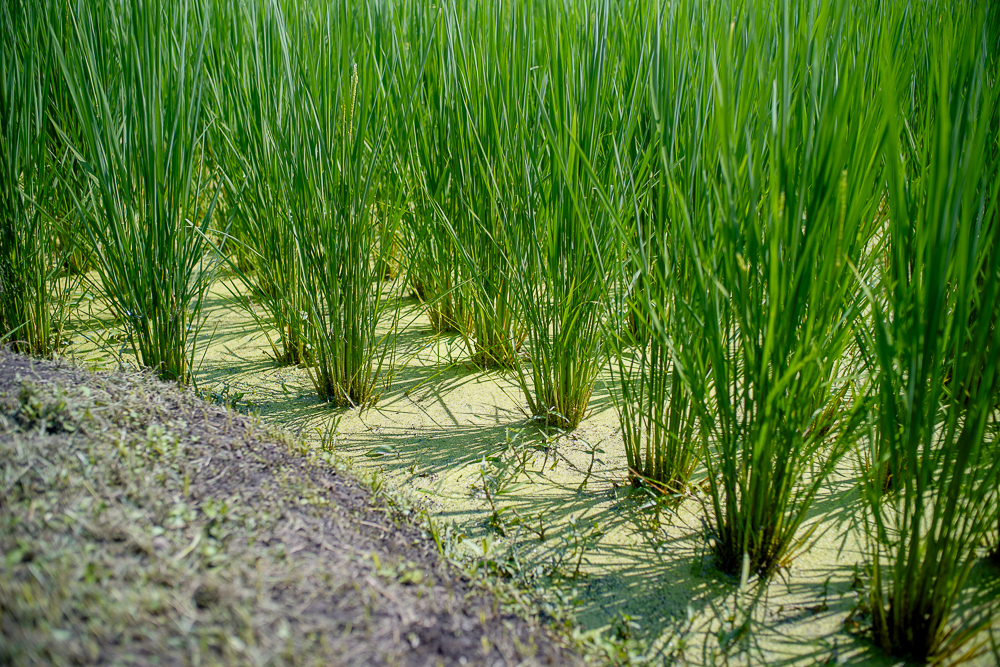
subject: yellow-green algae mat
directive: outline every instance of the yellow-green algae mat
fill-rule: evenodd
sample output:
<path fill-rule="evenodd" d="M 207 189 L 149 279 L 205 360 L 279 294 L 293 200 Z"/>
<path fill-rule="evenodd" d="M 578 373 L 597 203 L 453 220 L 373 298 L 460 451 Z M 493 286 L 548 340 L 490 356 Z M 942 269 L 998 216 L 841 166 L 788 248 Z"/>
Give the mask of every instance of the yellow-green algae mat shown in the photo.
<path fill-rule="evenodd" d="M 352 460 L 359 473 L 373 472 L 397 488 L 422 496 L 437 525 L 448 526 L 468 556 L 491 559 L 501 571 L 538 588 L 539 595 L 575 609 L 576 621 L 586 630 L 599 630 L 631 647 L 631 659 L 639 664 L 897 665 L 857 634 L 861 624 L 853 621 L 864 581 L 864 535 L 856 486 L 857 460 L 848 456 L 815 502 L 804 532 L 813 531 L 791 562 L 764 586 L 752 579 L 746 587 L 713 569 L 704 517 L 706 499 L 697 492 L 679 503 L 667 504 L 632 488 L 627 482 L 625 456 L 607 373 L 600 379 L 590 403 L 591 413 L 573 433 L 547 432 L 532 420 L 512 373 L 480 370 L 469 362 L 460 336 L 435 334 L 416 299 L 402 297 L 391 387 L 368 409 L 335 409 L 317 400 L 305 368 L 277 365 L 265 334 L 248 313 L 230 304 L 234 281 L 218 280 L 206 302 L 207 323 L 201 334 L 196 381 L 202 392 L 297 432 L 317 447 L 329 447 Z M 83 300 L 88 307 L 74 319 L 66 354 L 92 368 L 130 362 L 121 336 L 94 300 Z M 963 608 L 1000 595 L 1000 577 L 985 564 L 974 569 Z M 1000 628 L 993 627 L 980 638 L 985 649 L 971 664 L 1000 665 Z"/>

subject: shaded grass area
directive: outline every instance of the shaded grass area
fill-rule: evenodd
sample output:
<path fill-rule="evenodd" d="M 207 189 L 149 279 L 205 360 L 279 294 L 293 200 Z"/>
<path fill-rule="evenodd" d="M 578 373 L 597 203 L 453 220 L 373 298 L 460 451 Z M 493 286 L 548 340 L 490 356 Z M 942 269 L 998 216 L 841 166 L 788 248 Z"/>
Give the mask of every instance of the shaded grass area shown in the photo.
<path fill-rule="evenodd" d="M 0 352 L 0 531 L 0 664 L 507 664 L 571 664 L 583 662 L 544 629 L 505 610 L 495 597 L 462 578 L 440 558 L 437 548 L 405 515 L 413 512 L 356 484 L 334 458 L 306 454 L 298 441 L 251 418 L 215 407 L 143 375 L 93 375 L 67 366 L 32 360 Z"/>

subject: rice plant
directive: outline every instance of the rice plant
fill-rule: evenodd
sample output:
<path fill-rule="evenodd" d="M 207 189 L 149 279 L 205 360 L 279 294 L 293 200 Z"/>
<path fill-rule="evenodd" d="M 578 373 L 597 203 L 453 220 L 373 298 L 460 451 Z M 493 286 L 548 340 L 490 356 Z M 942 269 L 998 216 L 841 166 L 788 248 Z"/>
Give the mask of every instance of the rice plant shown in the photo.
<path fill-rule="evenodd" d="M 61 279 L 61 260 L 67 253 L 58 245 L 57 203 L 62 200 L 63 182 L 50 172 L 60 169 L 61 144 L 54 133 L 50 115 L 54 88 L 57 84 L 48 28 L 49 12 L 55 9 L 32 0 L 5 3 L 0 12 L 0 172 L 0 339 L 26 354 L 47 355 L 59 350 L 66 315 L 66 281 Z"/>
<path fill-rule="evenodd" d="M 525 8 L 507 7 L 495 2 L 453 9 L 448 14 L 449 43 L 456 70 L 458 101 L 450 122 L 452 135 L 451 182 L 456 186 L 451 214 L 438 202 L 435 207 L 443 224 L 455 241 L 465 272 L 469 298 L 463 309 L 469 325 L 464 335 L 474 363 L 481 366 L 514 368 L 524 336 L 509 263 L 512 253 L 509 201 L 501 193 L 507 168 L 521 169 L 521 165 L 512 159 L 517 133 L 516 123 L 522 110 L 516 106 L 518 100 L 526 102 L 529 83 L 531 28 Z M 503 49 L 511 58 L 503 64 L 489 56 Z"/>
<path fill-rule="evenodd" d="M 972 655 L 978 646 L 968 644 L 978 630 L 992 623 L 992 609 L 980 607 L 960 619 L 953 612 L 980 545 L 991 533 L 997 520 L 995 495 L 1000 474 L 997 434 L 987 430 L 1000 380 L 1000 340 L 992 317 L 975 312 L 1000 298 L 998 198 L 994 177 L 1000 167 L 995 146 L 997 93 L 985 12 L 981 9 L 959 17 L 931 12 L 898 19 L 898 37 L 883 47 L 884 102 L 890 125 L 884 155 L 887 171 L 890 226 L 884 249 L 888 263 L 880 285 L 884 294 L 872 293 L 874 324 L 866 337 L 877 393 L 880 451 L 893 482 L 887 487 L 877 465 L 865 480 L 865 497 L 869 506 L 870 604 L 875 642 L 888 652 L 915 660 L 936 662 Z M 912 60 L 890 58 L 895 50 L 911 49 Z"/>
<path fill-rule="evenodd" d="M 726 573 L 738 574 L 746 557 L 751 571 L 766 576 L 785 563 L 809 536 L 798 531 L 823 481 L 846 451 L 860 414 L 860 399 L 839 369 L 860 305 L 850 267 L 866 244 L 876 199 L 872 151 L 881 136 L 877 118 L 860 112 L 866 104 L 853 80 L 863 72 L 865 54 L 851 51 L 842 38 L 844 7 L 782 3 L 773 22 L 762 6 L 732 14 L 714 9 L 706 19 L 705 42 L 698 47 L 711 73 L 711 100 L 703 134 L 685 142 L 684 166 L 668 173 L 671 202 L 668 212 L 693 266 L 689 288 L 680 294 L 673 333 L 685 343 L 673 346 L 697 416 L 706 465 L 711 528 L 717 565 Z M 656 253 L 668 258 L 671 248 L 661 246 Z"/>
<path fill-rule="evenodd" d="M 681 329 L 674 327 L 680 296 L 691 290 L 690 275 L 693 266 L 680 241 L 680 210 L 671 189 L 681 163 L 693 168 L 699 163 L 685 154 L 697 155 L 700 129 L 708 109 L 707 60 L 697 58 L 688 38 L 688 26 L 702 23 L 700 3 L 672 3 L 667 12 L 658 13 L 650 48 L 651 134 L 647 141 L 647 155 L 630 170 L 620 169 L 618 179 L 631 186 L 634 205 L 616 213 L 616 232 L 621 240 L 622 256 L 613 263 L 627 267 L 619 288 L 611 295 L 614 330 L 609 338 L 616 357 L 611 369 L 617 380 L 616 400 L 630 476 L 634 484 L 647 484 L 665 493 L 680 494 L 686 490 L 699 458 L 697 416 L 676 355 L 686 346 Z"/>
<path fill-rule="evenodd" d="M 308 371 L 320 397 L 337 405 L 366 405 L 378 398 L 377 385 L 388 381 L 385 365 L 394 346 L 394 324 L 385 333 L 378 328 L 393 303 L 382 285 L 382 270 L 389 248 L 378 242 L 385 234 L 396 235 L 402 204 L 388 201 L 389 216 L 375 217 L 375 195 L 389 128 L 385 92 L 392 73 L 375 56 L 374 45 L 364 39 L 371 34 L 368 10 L 340 2 L 292 15 L 291 32 L 300 52 L 292 74 L 290 139 L 295 157 L 288 196 L 308 314 L 304 332 L 311 359 Z"/>
<path fill-rule="evenodd" d="M 519 199 L 524 207 L 525 234 L 511 234 L 517 262 L 512 268 L 525 319 L 530 370 L 519 370 L 519 380 L 533 414 L 560 428 L 574 429 L 583 418 L 598 374 L 606 359 L 602 321 L 605 315 L 609 284 L 603 279 L 614 241 L 612 221 L 605 203 L 595 192 L 610 200 L 625 194 L 617 183 L 610 135 L 622 145 L 628 141 L 621 136 L 634 130 L 642 80 L 633 81 L 622 93 L 621 108 L 608 108 L 617 63 L 606 48 L 617 18 L 613 6 L 607 3 L 583 4 L 568 9 L 550 5 L 538 22 L 544 26 L 542 72 L 535 86 L 538 99 L 537 128 L 522 141 L 525 162 L 528 166 Z"/>
<path fill-rule="evenodd" d="M 400 57 L 402 79 L 408 83 L 399 89 L 410 93 L 410 99 L 400 99 L 397 106 L 411 110 L 403 118 L 404 124 L 400 129 L 406 138 L 400 140 L 400 161 L 405 163 L 408 177 L 417 182 L 416 193 L 412 200 L 413 211 L 404 220 L 408 281 L 418 298 L 425 304 L 432 328 L 437 331 L 453 331 L 471 337 L 471 293 L 467 280 L 468 275 L 455 236 L 449 231 L 448 220 L 458 220 L 461 201 L 457 194 L 460 186 L 455 180 L 452 129 L 459 102 L 454 49 L 448 47 L 450 11 L 444 7 L 433 9 L 415 3 L 407 13 L 400 12 L 399 33 L 408 45 L 410 57 Z"/>
<path fill-rule="evenodd" d="M 584 416 L 597 375 L 605 360 L 602 325 L 607 293 L 603 265 L 614 238 L 606 205 L 591 189 L 621 191 L 605 181 L 611 177 L 611 144 L 606 133 L 615 121 L 623 121 L 618 132 L 633 132 L 637 96 L 622 110 L 609 109 L 606 89 L 614 72 L 604 48 L 613 14 L 610 4 L 597 3 L 577 8 L 546 6 L 534 12 L 490 15 L 478 25 L 489 27 L 470 45 L 464 43 L 460 68 L 465 105 L 475 122 L 468 124 L 468 142 L 475 150 L 468 159 L 471 209 L 476 212 L 476 262 L 470 262 L 471 281 L 480 289 L 476 312 L 486 313 L 485 322 L 507 331 L 518 318 L 523 325 L 524 357 L 512 357 L 522 339 L 500 337 L 533 415 L 551 425 L 572 430 Z M 510 56 L 505 68 L 487 59 L 476 49 L 501 50 Z M 546 31 L 536 36 L 536 25 Z"/>
<path fill-rule="evenodd" d="M 377 14 L 377 7 L 335 2 L 303 7 L 264 1 L 243 3 L 224 31 L 212 62 L 212 86 L 216 102 L 219 154 L 226 170 L 227 196 L 234 222 L 229 231 L 243 257 L 227 261 L 248 289 L 236 299 L 251 313 L 261 304 L 267 316 L 258 320 L 269 336 L 275 358 L 284 363 L 305 363 L 320 398 L 340 406 L 365 405 L 377 399 L 377 384 L 388 380 L 385 364 L 393 348 L 394 332 L 378 330 L 394 302 L 382 279 L 399 260 L 395 245 L 409 189 L 388 185 L 383 174 L 391 128 L 387 92 L 394 87 L 395 68 L 382 45 L 374 42 L 378 27 L 389 20 Z M 278 329 L 278 341 L 270 338 L 269 327 Z"/>
<path fill-rule="evenodd" d="M 78 143 L 74 148 L 94 187 L 93 198 L 78 202 L 103 293 L 123 325 L 138 363 L 157 372 L 163 378 L 186 382 L 192 375 L 197 337 L 203 325 L 202 305 L 213 276 L 213 263 L 205 253 L 215 199 L 211 183 L 204 175 L 205 136 L 202 113 L 204 104 L 204 43 L 207 35 L 199 29 L 205 18 L 190 0 L 156 3 L 138 0 L 123 3 L 95 1 L 69 7 L 70 38 L 56 52 L 76 116 Z M 207 190 L 211 201 L 205 211 L 200 204 Z"/>
<path fill-rule="evenodd" d="M 700 458 L 697 436 L 698 418 L 677 357 L 687 345 L 682 331 L 674 329 L 676 310 L 680 304 L 677 298 L 689 284 L 682 272 L 690 269 L 690 262 L 679 261 L 679 254 L 650 255 L 649 227 L 657 228 L 667 220 L 666 216 L 647 220 L 640 214 L 634 227 L 625 236 L 634 243 L 627 248 L 630 256 L 627 266 L 634 266 L 630 281 L 620 290 L 614 311 L 618 316 L 609 335 L 614 354 L 612 373 L 617 380 L 615 398 L 627 460 L 629 477 L 635 485 L 645 484 L 661 492 L 678 496 L 687 490 L 689 481 Z M 658 233 L 668 233 L 667 229 L 659 228 Z M 670 243 L 671 251 L 680 246 Z"/>
<path fill-rule="evenodd" d="M 288 193 L 297 157 L 290 133 L 292 126 L 291 92 L 294 82 L 291 72 L 294 63 L 284 14 L 275 3 L 241 2 L 228 26 L 219 28 L 209 68 L 214 102 L 217 155 L 229 181 L 224 193 L 232 221 L 229 231 L 233 241 L 229 244 L 236 258 L 229 261 L 246 289 L 234 296 L 247 312 L 258 318 L 256 304 L 261 304 L 270 321 L 257 321 L 269 340 L 275 359 L 284 364 L 298 364 L 307 360 L 304 330 L 308 307 L 298 249 L 298 237 L 293 233 L 291 203 Z M 270 332 L 277 329 L 277 340 Z"/>
<path fill-rule="evenodd" d="M 425 304 L 432 329 L 436 331 L 461 333 L 468 340 L 473 334 L 471 319 L 471 297 L 468 276 L 456 239 L 448 230 L 447 224 L 438 213 L 434 203 L 444 198 L 441 194 L 426 195 L 427 190 L 422 190 L 414 199 L 414 210 L 406 219 L 405 227 L 410 269 L 407 279 L 417 297 Z M 486 361 L 486 356 L 480 355 L 478 359 Z M 454 213 L 446 219 L 456 219 Z"/>

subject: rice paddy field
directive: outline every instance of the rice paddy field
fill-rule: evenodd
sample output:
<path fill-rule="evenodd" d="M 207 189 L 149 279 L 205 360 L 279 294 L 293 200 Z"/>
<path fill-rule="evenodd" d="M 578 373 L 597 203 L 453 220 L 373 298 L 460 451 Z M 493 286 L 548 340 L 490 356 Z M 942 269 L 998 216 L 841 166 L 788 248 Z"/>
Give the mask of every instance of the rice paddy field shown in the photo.
<path fill-rule="evenodd" d="M 357 475 L 411 497 L 429 516 L 428 528 L 442 556 L 523 588 L 542 612 L 566 619 L 610 664 L 1000 664 L 1000 15 L 990 3 L 904 0 L 588 0 L 480 1 L 213 0 L 9 0 L 0 7 L 0 337 L 16 353 L 70 359 L 89 368 L 144 368 L 231 410 L 251 413 L 351 462 Z"/>

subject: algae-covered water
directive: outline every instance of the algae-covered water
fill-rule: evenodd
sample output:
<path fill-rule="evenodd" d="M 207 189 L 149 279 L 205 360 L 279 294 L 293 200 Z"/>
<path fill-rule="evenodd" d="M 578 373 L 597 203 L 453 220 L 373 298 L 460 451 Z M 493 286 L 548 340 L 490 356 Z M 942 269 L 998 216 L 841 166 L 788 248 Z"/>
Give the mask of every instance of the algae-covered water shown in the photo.
<path fill-rule="evenodd" d="M 478 558 L 536 592 L 541 602 L 571 609 L 582 631 L 597 631 L 629 650 L 635 663 L 894 665 L 858 633 L 864 562 L 860 501 L 854 486 L 858 461 L 846 456 L 813 505 L 798 554 L 768 583 L 735 581 L 712 566 L 702 496 L 698 491 L 670 502 L 628 485 L 624 451 L 607 371 L 594 390 L 590 414 L 572 434 L 547 430 L 532 420 L 515 378 L 510 372 L 481 370 L 470 363 L 461 336 L 436 334 L 416 298 L 401 296 L 397 344 L 392 361 L 391 384 L 369 409 L 335 409 L 317 400 L 306 369 L 276 364 L 267 337 L 249 314 L 231 304 L 235 282 L 220 278 L 209 296 L 195 381 L 200 392 L 212 400 L 255 413 L 298 434 L 314 447 L 329 447 L 352 460 L 360 475 L 376 474 L 388 483 L 421 499 L 457 557 Z M 119 329 L 94 300 L 82 300 L 65 354 L 92 368 L 134 363 Z M 972 573 L 967 601 L 997 597 L 998 577 L 984 564 Z M 982 665 L 998 664 L 1000 628 L 993 628 L 983 639 Z"/>

